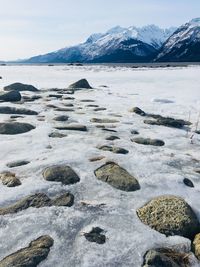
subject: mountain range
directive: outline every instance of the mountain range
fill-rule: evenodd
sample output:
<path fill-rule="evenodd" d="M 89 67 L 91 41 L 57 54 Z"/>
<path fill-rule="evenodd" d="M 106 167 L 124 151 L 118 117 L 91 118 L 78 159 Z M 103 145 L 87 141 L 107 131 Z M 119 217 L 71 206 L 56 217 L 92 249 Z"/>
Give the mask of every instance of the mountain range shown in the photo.
<path fill-rule="evenodd" d="M 117 26 L 104 33 L 99 33 L 91 35 L 85 42 L 74 46 L 64 48 L 57 51 L 23 60 L 23 62 L 32 63 L 72 63 L 76 62 L 91 63 L 118 63 L 122 62 L 124 63 L 129 62 L 133 63 L 146 62 L 194 62 L 200 61 L 200 18 L 196 18 L 177 28 L 173 27 L 166 29 L 162 29 L 154 25 L 145 26 L 140 28 L 133 26 L 125 28 Z"/>

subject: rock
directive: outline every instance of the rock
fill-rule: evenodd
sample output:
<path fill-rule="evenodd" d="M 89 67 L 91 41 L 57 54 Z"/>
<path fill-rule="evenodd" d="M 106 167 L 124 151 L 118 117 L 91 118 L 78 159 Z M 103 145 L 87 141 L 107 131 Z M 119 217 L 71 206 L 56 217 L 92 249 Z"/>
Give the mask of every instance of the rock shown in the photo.
<path fill-rule="evenodd" d="M 82 79 L 72 84 L 67 88 L 69 89 L 77 90 L 84 89 L 92 89 L 92 88 L 86 79 Z"/>
<path fill-rule="evenodd" d="M 144 257 L 144 262 L 142 266 L 145 267 L 183 267 L 188 266 L 188 258 L 186 253 L 182 253 L 175 251 L 171 249 L 165 248 L 158 248 L 154 249 L 148 250 Z"/>
<path fill-rule="evenodd" d="M 90 105 L 86 105 L 86 107 L 95 107 L 95 108 L 100 106 L 93 104 L 88 104 Z"/>
<path fill-rule="evenodd" d="M 106 241 L 106 236 L 103 234 L 101 233 L 105 231 L 104 230 L 98 227 L 94 227 L 89 233 L 84 233 L 85 238 L 90 242 L 94 242 L 98 244 L 104 244 Z"/>
<path fill-rule="evenodd" d="M 0 109 L 0 114 L 15 114 L 30 115 L 37 115 L 39 114 L 35 111 L 27 109 L 19 108 L 12 107 L 6 106 L 1 106 Z"/>
<path fill-rule="evenodd" d="M 67 107 L 72 107 L 75 106 L 71 103 L 64 103 L 63 105 Z"/>
<path fill-rule="evenodd" d="M 200 260 L 200 233 L 198 233 L 195 237 L 193 242 L 192 245 L 192 249 L 194 252 L 194 253 L 198 260 Z"/>
<path fill-rule="evenodd" d="M 87 99 L 83 99 L 81 100 L 80 101 L 80 102 L 89 103 L 95 102 L 95 100 Z"/>
<path fill-rule="evenodd" d="M 10 168 L 17 167 L 29 164 L 31 162 L 24 160 L 20 160 L 18 161 L 14 161 L 7 164 L 7 168 L 8 167 Z"/>
<path fill-rule="evenodd" d="M 62 94 L 49 94 L 49 96 L 47 97 L 53 98 L 57 98 L 58 99 L 62 98 Z"/>
<path fill-rule="evenodd" d="M 75 110 L 70 108 L 66 108 L 59 107 L 55 108 L 55 111 L 66 112 L 74 112 Z"/>
<path fill-rule="evenodd" d="M 23 100 L 26 102 L 33 102 L 34 101 L 42 98 L 42 96 L 38 95 L 34 95 L 32 96 L 23 96 Z"/>
<path fill-rule="evenodd" d="M 95 112 L 99 111 L 103 111 L 107 109 L 105 108 L 98 107 L 100 108 L 95 108 L 94 110 Z"/>
<path fill-rule="evenodd" d="M 108 151 L 118 154 L 125 154 L 129 153 L 129 151 L 125 149 L 118 147 L 113 146 L 109 146 L 103 145 L 105 146 L 101 146 L 97 148 L 104 151 Z"/>
<path fill-rule="evenodd" d="M 104 156 L 96 156 L 98 157 L 93 157 L 89 159 L 90 162 L 94 162 L 99 161 L 105 158 Z"/>
<path fill-rule="evenodd" d="M 186 186 L 191 187 L 193 188 L 194 186 L 193 182 L 189 179 L 188 178 L 184 178 L 183 181 Z"/>
<path fill-rule="evenodd" d="M 83 125 L 75 124 L 70 124 L 66 126 L 55 127 L 56 129 L 61 130 L 66 130 L 81 131 L 87 131 L 87 127 Z"/>
<path fill-rule="evenodd" d="M 35 240 L 30 243 L 28 247 L 23 248 L 12 254 L 6 257 L 2 260 L 0 262 L 0 267 L 35 267 L 39 265 L 42 261 L 46 259 L 50 251 L 50 249 L 53 245 L 54 241 L 51 237 L 46 235 L 47 236 L 42 236 Z"/>
<path fill-rule="evenodd" d="M 141 221 L 145 224 L 149 226 L 153 229 L 167 236 L 178 235 L 191 239 L 193 239 L 195 235 L 200 231 L 200 225 L 198 220 L 194 212 L 190 206 L 185 202 L 185 200 L 179 197 L 164 195 L 166 196 L 161 196 L 153 199 L 142 207 L 137 210 L 137 214 Z"/>
<path fill-rule="evenodd" d="M 131 109 L 130 112 L 133 112 L 139 115 L 143 116 L 147 115 L 146 114 L 144 111 L 137 107 L 135 107 Z"/>
<path fill-rule="evenodd" d="M 4 90 L 7 91 L 26 91 L 37 92 L 38 90 L 38 89 L 31 85 L 20 83 L 16 82 L 18 83 L 14 83 L 4 87 Z"/>
<path fill-rule="evenodd" d="M 164 141 L 157 139 L 153 139 L 147 138 L 137 137 L 139 138 L 135 138 L 131 139 L 131 141 L 136 143 L 139 144 L 147 145 L 158 146 L 163 146 L 165 145 Z"/>
<path fill-rule="evenodd" d="M 124 169 L 115 163 L 113 162 L 109 162 L 104 165 L 103 165 L 94 172 L 96 177 L 100 180 L 105 182 L 117 189 L 125 191 L 134 191 L 140 189 L 140 186 L 136 178 L 131 175 Z"/>
<path fill-rule="evenodd" d="M 67 136 L 67 135 L 57 132 L 53 132 L 48 135 L 50 138 L 62 138 Z"/>
<path fill-rule="evenodd" d="M 106 136 L 106 140 L 111 141 L 117 140 L 120 139 L 118 136 L 112 136 L 114 135 L 107 137 Z"/>
<path fill-rule="evenodd" d="M 42 193 L 37 193 L 33 195 L 31 195 L 19 200 L 14 204 L 7 207 L 4 207 L 0 208 L 0 215 L 3 215 L 16 213 L 27 209 L 31 207 L 34 208 L 38 208 L 56 206 L 72 206 L 74 202 L 74 196 L 71 194 L 67 192 L 66 193 L 60 196 L 53 199 L 50 199 L 46 194 Z"/>
<path fill-rule="evenodd" d="M 8 172 L 3 172 L 5 173 L 0 173 L 0 178 L 2 182 L 2 184 L 7 186 L 8 187 L 15 187 L 21 185 L 21 183 L 19 179 L 18 179 L 14 173 Z"/>
<path fill-rule="evenodd" d="M 167 126 L 167 127 L 180 128 L 184 128 L 182 127 L 187 124 L 186 123 L 185 121 L 176 119 L 170 118 L 161 117 L 156 120 L 144 120 L 144 123 L 152 125 Z"/>
<path fill-rule="evenodd" d="M 195 132 L 196 134 L 200 134 L 200 130 L 196 130 Z"/>
<path fill-rule="evenodd" d="M 136 130 L 131 130 L 131 134 L 136 135 L 138 135 L 140 133 Z"/>
<path fill-rule="evenodd" d="M 69 119 L 69 116 L 63 115 L 59 116 L 58 116 L 53 119 L 56 121 L 63 121 L 61 122 L 66 121 Z"/>
<path fill-rule="evenodd" d="M 117 131 L 112 129 L 104 128 L 101 130 L 109 132 L 113 132 L 116 133 Z"/>
<path fill-rule="evenodd" d="M 25 133 L 34 129 L 36 128 L 32 125 L 28 123 L 12 122 L 8 122 L 6 123 L 0 123 L 0 134 L 8 135 L 12 135 Z"/>
<path fill-rule="evenodd" d="M 48 181 L 51 181 L 60 182 L 65 185 L 73 184 L 79 182 L 80 180 L 79 176 L 75 173 L 71 167 L 64 165 L 58 165 L 50 167 L 49 167 L 44 170 L 43 175 L 44 179 Z"/>
<path fill-rule="evenodd" d="M 74 203 L 74 197 L 71 193 L 67 192 L 67 193 L 60 195 L 62 196 L 57 197 L 51 201 L 51 204 L 54 206 L 66 206 L 71 207 Z"/>
<path fill-rule="evenodd" d="M 89 121 L 96 123 L 117 123 L 120 121 L 113 119 L 109 119 L 105 118 L 101 119 L 97 118 L 93 118 Z"/>
<path fill-rule="evenodd" d="M 5 102 L 16 102 L 21 100 L 21 94 L 19 92 L 15 91 L 11 91 L 9 92 L 0 92 L 0 101 Z"/>

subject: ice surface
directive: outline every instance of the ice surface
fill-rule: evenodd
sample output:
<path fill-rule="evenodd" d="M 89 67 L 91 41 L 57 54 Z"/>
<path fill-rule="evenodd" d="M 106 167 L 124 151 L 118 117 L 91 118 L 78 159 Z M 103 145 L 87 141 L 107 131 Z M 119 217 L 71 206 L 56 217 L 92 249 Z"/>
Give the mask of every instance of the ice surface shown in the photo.
<path fill-rule="evenodd" d="M 195 135 L 191 144 L 188 131 L 144 124 L 142 117 L 129 112 L 132 107 L 137 106 L 147 112 L 159 114 L 192 121 L 194 130 L 200 110 L 200 68 L 191 66 L 186 68 L 134 69 L 122 67 L 88 66 L 77 67 L 71 66 L 1 66 L 0 74 L 3 78 L 0 82 L 2 87 L 14 82 L 21 82 L 30 84 L 43 89 L 42 96 L 48 96 L 48 88 L 65 88 L 70 84 L 82 78 L 86 78 L 95 89 L 75 92 L 74 109 L 86 113 L 81 115 L 75 112 L 60 112 L 47 108 L 45 104 L 53 104 L 61 107 L 66 103 L 71 101 L 53 99 L 47 103 L 42 99 L 32 102 L 25 103 L 23 107 L 38 111 L 40 116 L 45 116 L 45 121 L 38 121 L 36 116 L 28 116 L 17 121 L 31 122 L 37 128 L 27 133 L 15 136 L 0 135 L 1 152 L 0 157 L 0 171 L 9 170 L 6 166 L 8 162 L 25 159 L 30 161 L 30 164 L 12 169 L 21 180 L 23 185 L 13 188 L 8 188 L 0 184 L 0 206 L 7 205 L 29 194 L 40 192 L 46 192 L 49 196 L 53 196 L 69 189 L 75 196 L 75 205 L 69 208 L 57 207 L 52 207 L 37 209 L 31 208 L 14 215 L 0 216 L 0 259 L 25 246 L 40 235 L 48 234 L 54 238 L 55 242 L 47 259 L 38 266 L 45 267 L 137 267 L 141 266 L 143 256 L 146 250 L 156 247 L 176 245 L 184 246 L 186 251 L 190 249 L 190 240 L 177 236 L 168 238 L 144 225 L 137 217 L 136 210 L 152 198 L 164 194 L 171 194 L 183 197 L 192 207 L 200 220 L 200 205 L 199 196 L 200 186 L 199 175 L 194 172 L 195 168 L 200 167 L 200 155 L 199 151 L 200 139 L 199 135 Z M 89 162 L 89 158 L 103 154 L 107 159 L 118 163 L 137 178 L 141 186 L 140 190 L 133 192 L 122 192 L 96 179 L 93 171 L 106 161 Z M 70 186 L 63 186 L 59 183 L 45 181 L 42 176 L 42 171 L 45 167 L 60 163 L 65 163 L 73 168 L 81 178 L 81 182 Z M 67 132 L 68 137 L 60 138 L 49 138 L 48 135 L 58 123 L 52 119 L 58 115 L 69 115 L 70 119 L 88 127 L 89 132 Z M 104 141 L 110 134 L 95 127 L 95 124 L 90 122 L 90 118 L 117 118 L 112 114 L 119 114 L 116 133 L 121 139 L 113 141 Z M 159 138 L 165 141 L 165 147 L 152 147 L 135 144 L 130 141 L 132 128 L 138 130 L 141 137 Z M 107 238 L 106 243 L 102 245 L 88 242 L 82 234 L 95 226 L 105 229 Z M 95 147 L 106 144 L 115 145 L 129 150 L 129 154 L 121 155 L 99 150 Z M 83 99 L 90 99 L 95 100 L 95 104 L 108 109 L 104 111 L 95 112 L 89 107 L 85 106 L 89 103 L 79 102 Z M 106 205 L 100 208 L 92 208 L 82 207 L 81 200 Z M 190 188 L 184 185 L 182 181 L 184 177 L 191 179 L 196 187 Z M 8 120 L 10 116 L 0 114 L 0 122 Z M 7 104 L 11 106 L 21 107 L 21 104 Z M 33 95 L 28 91 L 25 95 Z M 53 149 L 47 149 L 50 144 Z M 100 87 L 107 84 L 107 88 Z"/>

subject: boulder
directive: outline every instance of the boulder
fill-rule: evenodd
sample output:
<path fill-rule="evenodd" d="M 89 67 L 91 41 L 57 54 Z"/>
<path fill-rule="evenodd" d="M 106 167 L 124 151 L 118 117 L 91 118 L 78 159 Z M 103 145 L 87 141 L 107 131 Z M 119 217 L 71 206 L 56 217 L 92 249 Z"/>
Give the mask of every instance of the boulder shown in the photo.
<path fill-rule="evenodd" d="M 186 253 L 181 253 L 168 248 L 155 248 L 157 249 L 152 249 L 146 252 L 145 256 L 144 257 L 143 267 L 183 267 L 188 266 L 188 258 Z"/>
<path fill-rule="evenodd" d="M 25 133 L 34 129 L 36 128 L 32 125 L 28 123 L 12 122 L 7 122 L 5 123 L 0 123 L 0 134 L 8 135 L 12 135 Z"/>
<path fill-rule="evenodd" d="M 0 114 L 15 114 L 30 115 L 37 115 L 39 114 L 35 111 L 27 109 L 22 108 L 18 108 L 6 106 L 1 106 L 0 109 Z"/>
<path fill-rule="evenodd" d="M 55 166 L 49 167 L 44 170 L 43 172 L 43 176 L 45 180 L 49 181 L 60 182 L 65 185 L 68 185 L 76 183 L 80 181 L 80 179 L 78 175 L 76 174 L 72 168 L 66 165 L 57 165 Z"/>
<path fill-rule="evenodd" d="M 92 89 L 92 88 L 86 79 L 82 79 L 78 81 L 70 85 L 69 85 L 68 89 L 78 90 L 83 89 Z"/>
<path fill-rule="evenodd" d="M 107 162 L 107 163 L 103 165 L 94 172 L 96 177 L 100 180 L 107 183 L 117 189 L 124 191 L 134 191 L 140 189 L 140 186 L 136 178 L 131 175 L 124 169 L 117 164 L 113 162 Z"/>
<path fill-rule="evenodd" d="M 28 247 L 23 248 L 12 254 L 6 257 L 2 260 L 0 262 L 0 267 L 35 267 L 39 265 L 42 261 L 46 259 L 50 251 L 50 249 L 53 245 L 54 241 L 51 237 L 46 235 L 47 236 L 42 236 L 35 240 L 30 243 Z"/>
<path fill-rule="evenodd" d="M 17 82 L 18 83 L 14 83 L 4 87 L 4 90 L 7 91 L 18 91 L 18 92 L 22 91 L 26 91 L 37 92 L 38 90 L 37 88 L 31 85 L 21 83 Z"/>
<path fill-rule="evenodd" d="M 0 92 L 0 102 L 16 102 L 21 100 L 21 94 L 19 92 L 15 91 L 6 92 L 2 91 L 4 92 Z"/>
<path fill-rule="evenodd" d="M 163 141 L 159 139 L 153 139 L 147 138 L 137 137 L 139 138 L 135 138 L 131 139 L 131 141 L 136 143 L 139 144 L 147 145 L 158 146 L 163 146 L 165 145 L 164 141 Z"/>
<path fill-rule="evenodd" d="M 18 179 L 14 173 L 8 172 L 2 172 L 4 173 L 0 173 L 0 178 L 2 182 L 2 184 L 7 186 L 8 187 L 15 187 L 21 185 L 21 183 L 19 179 Z"/>
<path fill-rule="evenodd" d="M 195 235 L 200 231 L 200 224 L 196 215 L 190 206 L 186 203 L 184 199 L 176 196 L 171 196 L 165 195 L 167 196 L 161 196 L 153 199 L 142 207 L 137 210 L 137 214 L 140 220 L 145 224 L 149 226 L 153 229 L 167 236 L 178 235 L 188 238 L 193 239 Z"/>

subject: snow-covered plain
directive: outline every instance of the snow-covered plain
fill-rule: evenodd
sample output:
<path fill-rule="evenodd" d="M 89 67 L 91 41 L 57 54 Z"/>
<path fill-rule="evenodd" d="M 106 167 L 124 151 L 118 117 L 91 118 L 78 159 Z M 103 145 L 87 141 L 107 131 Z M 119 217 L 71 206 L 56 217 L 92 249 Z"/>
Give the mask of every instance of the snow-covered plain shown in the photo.
<path fill-rule="evenodd" d="M 144 124 L 141 116 L 128 112 L 132 107 L 137 106 L 148 112 L 188 120 L 189 116 L 194 130 L 200 111 L 200 67 L 148 69 L 134 69 L 123 67 L 89 66 L 62 66 L 0 66 L 0 75 L 4 78 L 0 81 L 1 87 L 17 81 L 30 84 L 45 90 L 41 94 L 45 97 L 51 93 L 44 89 L 57 88 L 66 88 L 69 84 L 85 77 L 95 89 L 76 92 L 74 101 L 55 99 L 47 102 L 43 99 L 23 104 L 0 104 L 5 106 L 25 107 L 40 112 L 39 116 L 46 116 L 44 121 L 38 120 L 38 116 L 27 116 L 16 120 L 22 122 L 29 122 L 36 126 L 36 129 L 24 134 L 11 136 L 0 135 L 0 172 L 7 170 L 6 163 L 18 160 L 30 160 L 30 164 L 12 169 L 21 180 L 22 185 L 14 188 L 9 188 L 0 184 L 0 206 L 6 206 L 25 196 L 39 192 L 45 192 L 50 196 L 54 196 L 66 190 L 71 191 L 75 196 L 75 205 L 69 208 L 59 207 L 50 207 L 38 209 L 31 208 L 13 215 L 0 216 L 0 259 L 23 247 L 27 246 L 29 242 L 44 234 L 49 234 L 55 241 L 47 259 L 38 266 L 45 267 L 139 267 L 142 263 L 144 253 L 149 249 L 156 247 L 179 245 L 187 251 L 191 245 L 189 240 L 178 236 L 168 237 L 143 224 L 136 215 L 136 209 L 140 207 L 154 197 L 165 194 L 170 194 L 183 197 L 192 207 L 200 220 L 200 175 L 194 172 L 195 168 L 200 168 L 200 135 L 195 135 L 191 145 L 190 134 L 183 130 Z M 103 164 L 108 160 L 115 161 L 138 179 L 142 189 L 134 192 L 124 192 L 116 189 L 96 179 L 93 171 Z M 42 172 L 45 167 L 60 163 L 65 163 L 73 168 L 82 179 L 79 183 L 69 186 L 64 186 L 59 183 L 45 181 L 42 176 Z M 88 132 L 76 132 L 68 131 L 66 138 L 49 138 L 48 135 L 58 123 L 53 120 L 54 116 L 68 114 L 71 121 L 75 121 L 88 127 Z M 101 118 L 114 118 L 119 120 L 116 130 L 120 140 L 106 141 L 105 138 L 114 133 L 104 132 L 89 120 L 94 117 Z M 82 234 L 94 226 L 99 226 L 106 231 L 107 240 L 104 246 L 88 242 Z M 141 137 L 159 138 L 165 141 L 165 146 L 161 147 L 143 146 L 129 141 L 133 136 L 130 130 L 138 130 Z M 101 151 L 95 147 L 107 144 L 114 144 L 129 150 L 129 154 L 123 155 Z M 64 103 L 74 103 L 75 112 L 60 112 L 46 107 L 47 103 L 63 107 Z M 97 105 L 107 110 L 95 112 L 92 107 L 87 107 L 88 103 L 80 102 L 84 99 L 93 99 Z M 106 206 L 93 208 L 83 207 L 80 202 L 84 200 L 99 204 L 104 203 Z M 191 179 L 196 187 L 190 188 L 183 184 L 183 177 Z M 105 155 L 105 159 L 95 162 L 89 162 L 90 157 Z M 10 116 L 0 114 L 0 122 L 8 120 Z M 33 95 L 29 91 L 22 95 Z M 105 84 L 109 87 L 100 87 Z"/>

